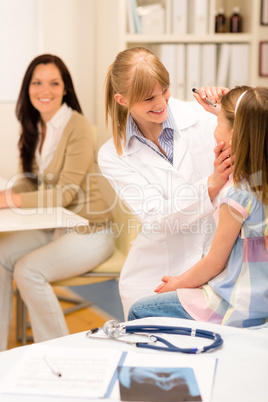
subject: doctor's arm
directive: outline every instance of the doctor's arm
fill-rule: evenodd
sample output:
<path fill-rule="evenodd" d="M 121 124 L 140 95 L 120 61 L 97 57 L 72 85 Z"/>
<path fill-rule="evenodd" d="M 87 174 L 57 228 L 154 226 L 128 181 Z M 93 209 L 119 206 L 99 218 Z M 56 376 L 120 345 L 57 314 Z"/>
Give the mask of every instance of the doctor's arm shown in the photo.
<path fill-rule="evenodd" d="M 177 277 L 165 276 L 162 279 L 163 283 L 158 286 L 155 290 L 156 293 L 162 293 L 176 290 L 182 288 L 197 288 L 203 285 L 216 276 L 225 268 L 235 242 L 238 236 L 242 226 L 243 219 L 242 215 L 233 208 L 226 204 L 222 204 L 220 207 L 218 227 L 213 240 L 209 253 L 191 268 Z"/>
<path fill-rule="evenodd" d="M 212 202 L 221 189 L 225 184 L 227 182 L 232 171 L 232 166 L 234 162 L 234 156 L 231 156 L 231 147 L 229 147 L 223 151 L 222 150 L 225 144 L 222 140 L 214 149 L 215 156 L 214 163 L 214 170 L 213 174 L 208 177 L 208 189 L 209 197 Z"/>

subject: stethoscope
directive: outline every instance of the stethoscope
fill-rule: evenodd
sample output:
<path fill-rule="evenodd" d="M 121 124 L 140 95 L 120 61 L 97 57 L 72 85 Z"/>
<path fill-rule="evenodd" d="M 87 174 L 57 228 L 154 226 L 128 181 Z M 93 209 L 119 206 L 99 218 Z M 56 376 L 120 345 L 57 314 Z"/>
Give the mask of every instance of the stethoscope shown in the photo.
<path fill-rule="evenodd" d="M 169 326 L 153 325 L 126 325 L 113 320 L 111 320 L 106 322 L 102 328 L 96 328 L 92 329 L 86 333 L 86 337 L 90 338 L 99 339 L 114 340 L 133 345 L 137 347 L 164 351 L 177 352 L 192 354 L 203 353 L 219 347 L 223 344 L 223 340 L 219 334 L 211 331 L 204 330 L 193 328 Z M 159 333 L 174 335 L 183 335 L 204 338 L 212 340 L 211 344 L 206 346 L 186 348 L 180 348 L 174 345 L 165 339 L 157 335 Z M 119 339 L 119 337 L 132 334 L 146 338 L 146 341 L 131 341 Z M 94 335 L 103 329 L 104 334 L 108 336 L 108 338 L 101 337 Z M 156 345 L 157 341 L 167 346 L 160 346 Z"/>

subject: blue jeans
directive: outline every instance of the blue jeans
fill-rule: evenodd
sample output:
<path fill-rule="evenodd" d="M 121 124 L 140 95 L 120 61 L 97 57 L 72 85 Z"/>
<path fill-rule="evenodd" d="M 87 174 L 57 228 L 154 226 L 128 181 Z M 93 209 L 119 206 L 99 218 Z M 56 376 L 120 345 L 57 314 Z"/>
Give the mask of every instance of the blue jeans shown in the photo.
<path fill-rule="evenodd" d="M 189 319 L 193 320 L 193 318 L 185 311 L 180 302 L 177 296 L 177 292 L 173 291 L 154 295 L 142 298 L 133 304 L 130 309 L 128 315 L 128 321 L 136 319 L 144 318 L 149 317 L 171 317 Z"/>

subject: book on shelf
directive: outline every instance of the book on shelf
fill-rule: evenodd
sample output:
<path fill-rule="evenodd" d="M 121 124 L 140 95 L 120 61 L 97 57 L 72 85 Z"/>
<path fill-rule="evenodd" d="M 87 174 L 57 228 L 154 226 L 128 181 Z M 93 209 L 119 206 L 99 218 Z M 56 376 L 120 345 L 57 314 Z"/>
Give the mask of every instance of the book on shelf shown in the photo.
<path fill-rule="evenodd" d="M 171 11 L 172 15 L 172 33 L 175 34 L 186 34 L 188 29 L 187 24 L 187 0 L 172 0 L 172 7 Z"/>
<path fill-rule="evenodd" d="M 223 43 L 219 45 L 218 52 L 218 57 L 217 74 L 217 78 L 216 83 L 217 81 L 217 86 L 222 87 L 228 87 L 229 83 L 229 78 L 230 60 L 231 44 L 227 43 Z"/>
<path fill-rule="evenodd" d="M 191 43 L 186 45 L 186 101 L 190 101 L 194 100 L 192 90 L 192 88 L 196 88 L 200 87 L 201 77 L 201 54 L 202 44 Z"/>
<path fill-rule="evenodd" d="M 244 44 L 234 43 L 232 44 L 224 43 L 219 45 L 218 63 L 217 74 L 217 86 L 221 86 L 231 88 L 242 85 L 247 85 L 249 81 L 249 44 Z"/>
<path fill-rule="evenodd" d="M 140 17 L 138 14 L 137 9 L 137 1 L 135 0 L 127 0 L 127 5 L 128 23 L 129 33 L 141 33 L 142 31 Z"/>
<path fill-rule="evenodd" d="M 213 43 L 208 43 L 210 44 L 202 44 L 201 53 L 201 80 L 200 84 L 203 86 L 207 86 L 211 87 L 216 85 L 216 81 L 217 59 L 217 45 Z"/>
<path fill-rule="evenodd" d="M 209 7 L 208 9 L 209 4 L 208 0 L 188 0 L 188 33 L 196 34 L 199 35 L 206 34 L 208 33 L 209 17 Z"/>
<path fill-rule="evenodd" d="M 247 85 L 249 80 L 249 44 L 231 44 L 230 60 L 229 83 L 229 88 L 233 88 L 236 86 Z"/>
<path fill-rule="evenodd" d="M 176 67 L 176 71 L 177 71 L 175 84 L 176 86 L 175 93 L 175 97 L 182 100 L 185 99 L 185 77 L 186 79 L 185 57 L 186 45 L 184 44 L 177 44 L 176 47 L 176 64 L 175 62 Z"/>
<path fill-rule="evenodd" d="M 156 3 L 137 7 L 136 11 L 140 19 L 141 27 L 141 32 L 144 34 L 163 34 L 165 31 L 165 11 L 163 7 L 162 3 Z"/>
<path fill-rule="evenodd" d="M 132 34 L 135 34 L 136 32 L 135 26 L 134 17 L 132 9 L 132 0 L 127 0 L 127 14 L 128 28 L 128 32 Z"/>

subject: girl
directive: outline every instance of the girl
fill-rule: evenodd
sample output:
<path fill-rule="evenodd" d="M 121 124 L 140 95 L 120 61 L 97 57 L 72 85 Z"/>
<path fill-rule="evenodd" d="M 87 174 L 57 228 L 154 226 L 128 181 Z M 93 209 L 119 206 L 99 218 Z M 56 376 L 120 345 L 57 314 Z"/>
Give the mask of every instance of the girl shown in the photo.
<path fill-rule="evenodd" d="M 99 151 L 99 165 L 104 176 L 108 179 L 119 196 L 142 223 L 142 228 L 129 253 L 121 273 L 119 287 L 126 318 L 130 306 L 141 297 L 153 294 L 153 290 L 158 283 L 163 274 L 172 275 L 186 270 L 199 260 L 208 249 L 215 229 L 213 220 L 210 214 L 214 211 L 213 200 L 230 175 L 230 150 L 221 151 L 223 142 L 215 149 L 216 157 L 214 170 L 214 153 L 215 139 L 213 135 L 216 124 L 216 117 L 207 112 L 196 102 L 183 102 L 171 97 L 169 86 L 169 74 L 158 58 L 146 48 L 136 47 L 120 52 L 108 70 L 106 84 L 106 117 L 111 116 L 113 136 Z M 216 102 L 226 89 L 207 88 L 200 91 L 203 97 L 207 95 Z M 209 106 L 196 95 L 202 105 L 217 114 L 218 107 Z"/>
<path fill-rule="evenodd" d="M 241 88 L 234 89 L 222 98 L 220 111 L 215 136 L 218 141 L 228 141 L 232 139 L 232 153 L 236 155 L 234 164 L 232 177 L 224 187 L 220 193 L 218 201 L 218 227 L 209 252 L 206 256 L 185 273 L 176 277 L 164 276 L 162 284 L 155 289 L 158 295 L 142 299 L 133 305 L 129 314 L 129 319 L 140 318 L 150 316 L 167 316 L 192 319 L 239 327 L 247 327 L 260 325 L 266 322 L 268 318 L 268 300 L 267 296 L 268 282 L 268 244 L 267 240 L 268 230 L 268 88 L 248 88 L 241 93 Z M 237 95 L 241 94 L 236 103 Z"/>
<path fill-rule="evenodd" d="M 49 283 L 81 274 L 89 271 L 109 257 L 113 251 L 114 239 L 107 226 L 111 218 L 97 184 L 94 167 L 94 142 L 90 125 L 82 113 L 68 69 L 59 57 L 45 53 L 35 58 L 27 68 L 22 84 L 16 108 L 17 117 L 22 126 L 19 144 L 22 179 L 17 181 L 10 193 L 6 191 L 0 191 L 0 208 L 16 207 L 21 208 L 53 207 L 62 206 L 75 212 L 89 220 L 89 230 L 83 233 L 73 230 L 57 229 L 49 231 L 35 230 L 12 233 L 1 237 L 0 242 L 0 350 L 6 349 L 11 319 L 13 296 L 12 280 L 14 279 L 29 312 L 35 343 L 68 334 L 65 318 L 57 298 Z"/>

